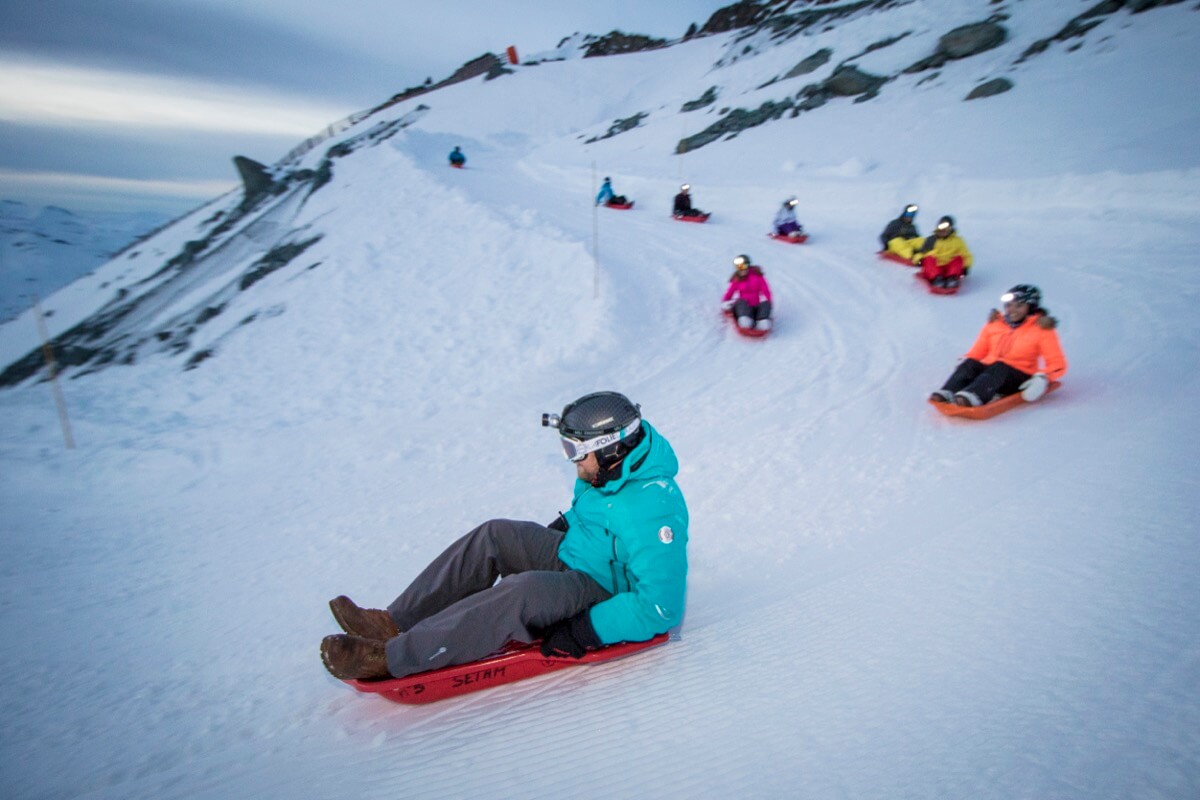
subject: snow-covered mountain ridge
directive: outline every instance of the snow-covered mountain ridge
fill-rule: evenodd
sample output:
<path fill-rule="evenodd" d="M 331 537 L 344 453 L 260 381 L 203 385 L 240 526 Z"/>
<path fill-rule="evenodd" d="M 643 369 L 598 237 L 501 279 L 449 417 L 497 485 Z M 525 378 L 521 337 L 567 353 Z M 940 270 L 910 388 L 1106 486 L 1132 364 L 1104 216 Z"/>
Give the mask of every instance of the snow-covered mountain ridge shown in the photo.
<path fill-rule="evenodd" d="M 684 132 L 672 148 L 680 154 L 720 139 L 727 141 L 760 124 L 813 111 L 840 97 L 862 102 L 877 98 L 886 83 L 890 101 L 901 103 L 934 102 L 954 108 L 944 90 L 949 69 L 978 86 L 1007 73 L 1020 80 L 1054 82 L 1056 68 L 1024 77 L 1021 64 L 1054 46 L 1077 59 L 1103 58 L 1122 19 L 1172 2 L 1057 4 L 1053 12 L 994 3 L 930 4 L 879 0 L 835 5 L 787 2 L 737 4 L 714 14 L 696 36 L 674 44 L 678 59 L 668 49 L 625 58 L 692 62 L 697 51 L 717 49 L 717 56 L 705 69 L 704 58 L 683 77 L 698 89 L 681 103 L 664 103 L 663 87 L 642 76 L 644 109 L 627 118 L 616 116 L 634 108 L 625 94 L 584 114 L 556 115 L 555 125 L 538 125 L 554 104 L 535 101 L 524 91 L 543 82 L 544 74 L 505 78 L 521 87 L 478 79 L 487 98 L 539 120 L 508 121 L 510 131 L 554 148 L 555 161 L 579 145 L 565 130 L 588 129 L 596 133 L 577 135 L 590 144 L 634 131 L 657 148 L 665 130 Z M 56 345 L 62 366 L 90 369 L 111 363 L 128 364 L 153 351 L 184 356 L 187 367 L 214 353 L 204 340 L 224 337 L 231 329 L 216 318 L 226 307 L 234 284 L 241 293 L 270 272 L 284 267 L 325 234 L 302 220 L 306 198 L 326 186 L 337 166 L 356 153 L 361 157 L 426 115 L 434 95 L 423 94 L 420 101 L 385 105 L 321 147 L 275 166 L 272 190 L 250 199 L 235 194 L 207 205 L 94 278 L 89 305 L 61 318 Z M 34 375 L 41 363 L 35 343 L 27 336 L 0 342 L 0 385 L 11 385 Z M 1075 149 L 1040 147 L 1047 163 L 1093 172 L 1112 156 Z M 825 166 L 808 180 L 833 170 L 852 175 L 880 170 L 855 154 L 841 164 Z M 1076 117 L 1058 120 L 1057 142 L 1068 144 L 1088 120 Z M 973 131 L 964 131 L 957 144 L 968 151 L 938 154 L 953 163 L 972 158 Z M 201 304 L 186 309 L 172 301 L 168 316 L 161 313 L 163 297 L 183 294 Z M 779 96 L 778 83 L 802 76 L 810 82 L 793 95 Z M 657 152 L 659 169 L 685 163 Z M 195 296 L 194 285 L 215 280 L 207 297 Z M 1013 150 L 1029 150 L 1020 132 L 1014 135 Z M 463 83 L 442 83 L 441 92 L 460 91 Z M 217 333 L 197 336 L 198 328 L 211 322 Z M 565 66 L 534 60 L 542 72 Z M 881 26 L 895 34 L 873 41 Z M 668 94 L 679 92 L 679 81 L 671 81 Z M 336 203 L 355 202 L 353 192 Z M 149 317 L 155 328 L 138 327 Z M 596 44 L 589 36 L 579 48 Z M 1162 152 L 1184 154 L 1166 145 Z M 789 158 L 784 169 L 797 169 Z"/>
<path fill-rule="evenodd" d="M 30 308 L 33 296 L 46 297 L 92 269 L 101 266 L 140 236 L 149 233 L 169 220 L 161 215 L 153 213 L 78 213 L 52 206 L 36 209 L 15 201 L 0 201 L 0 322 Z"/>

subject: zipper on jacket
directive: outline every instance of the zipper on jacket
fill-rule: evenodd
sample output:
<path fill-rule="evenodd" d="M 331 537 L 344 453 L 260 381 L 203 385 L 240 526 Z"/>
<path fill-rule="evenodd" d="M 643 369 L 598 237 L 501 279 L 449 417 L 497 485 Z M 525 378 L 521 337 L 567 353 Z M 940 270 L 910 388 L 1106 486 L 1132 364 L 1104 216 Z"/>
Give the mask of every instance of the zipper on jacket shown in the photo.
<path fill-rule="evenodd" d="M 616 548 L 616 537 L 606 529 L 605 532 L 610 538 L 612 542 L 612 557 L 610 560 L 610 568 L 613 590 L 612 592 L 614 595 L 619 593 L 619 588 L 616 570 L 617 557 Z"/>

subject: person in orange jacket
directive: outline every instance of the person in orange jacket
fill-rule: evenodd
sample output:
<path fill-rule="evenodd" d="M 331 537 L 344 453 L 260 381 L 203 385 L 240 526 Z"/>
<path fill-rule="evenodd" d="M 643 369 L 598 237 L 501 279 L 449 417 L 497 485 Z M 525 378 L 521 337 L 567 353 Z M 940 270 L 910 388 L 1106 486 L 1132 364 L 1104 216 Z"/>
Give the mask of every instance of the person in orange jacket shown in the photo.
<path fill-rule="evenodd" d="M 1041 305 L 1041 292 L 1036 286 L 1021 283 L 1002 296 L 1003 313 L 993 309 L 977 340 L 942 387 L 931 395 L 930 400 L 966 406 L 980 406 L 998 397 L 1021 391 L 1025 400 L 1032 401 L 1041 397 L 1050 381 L 1059 379 L 1068 368 L 1056 331 L 1056 321 Z"/>

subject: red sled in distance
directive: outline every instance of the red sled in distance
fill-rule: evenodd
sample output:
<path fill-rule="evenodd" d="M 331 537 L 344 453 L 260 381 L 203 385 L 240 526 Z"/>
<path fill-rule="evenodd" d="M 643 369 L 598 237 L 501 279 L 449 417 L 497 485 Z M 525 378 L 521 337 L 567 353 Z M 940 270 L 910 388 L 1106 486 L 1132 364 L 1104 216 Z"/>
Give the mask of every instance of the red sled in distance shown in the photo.
<path fill-rule="evenodd" d="M 977 420 L 987 419 L 1019 406 L 1029 404 L 1023 398 L 1020 392 L 1009 395 L 992 401 L 981 406 L 959 406 L 953 403 L 941 403 L 931 400 L 927 402 L 944 415 L 949 416 Z M 1044 397 L 1061 386 L 1061 382 L 1053 381 L 1048 384 Z"/>
<path fill-rule="evenodd" d="M 957 294 L 962 286 L 965 276 L 959 278 L 959 284 L 953 287 L 935 286 L 928 280 L 924 276 L 920 271 L 914 275 L 919 280 L 924 282 L 929 292 L 933 294 L 942 295 L 950 295 Z"/>
<path fill-rule="evenodd" d="M 632 209 L 636 201 L 629 201 L 625 203 L 614 203 L 608 202 L 604 204 L 608 208 L 619 210 L 625 210 Z"/>
<path fill-rule="evenodd" d="M 878 255 L 881 260 L 889 261 L 909 267 L 914 267 L 915 265 L 898 254 L 891 251 L 879 251 Z"/>
<path fill-rule="evenodd" d="M 795 236 L 785 234 L 771 233 L 767 233 L 768 237 L 778 241 L 793 244 L 802 244 L 807 242 L 809 238 L 807 234 L 802 234 Z"/>
<path fill-rule="evenodd" d="M 465 168 L 465 164 L 459 163 L 453 163 L 453 162 L 449 165 L 453 168 L 460 169 L 464 169 Z"/>
<path fill-rule="evenodd" d="M 736 323 L 738 322 L 731 311 L 723 311 L 723 313 L 729 320 L 732 324 L 735 330 L 741 335 L 750 338 L 762 338 L 767 336 L 772 329 L 743 328 Z"/>
<path fill-rule="evenodd" d="M 683 222 L 703 223 L 707 221 L 711 215 L 710 213 L 706 212 L 699 215 L 672 215 L 673 219 Z"/>
<path fill-rule="evenodd" d="M 511 642 L 496 654 L 474 662 L 433 670 L 404 677 L 373 681 L 347 680 L 343 681 L 363 693 L 375 694 L 393 702 L 412 705 L 429 703 L 502 685 L 571 667 L 602 662 L 624 657 L 667 642 L 670 634 L 664 633 L 642 642 L 623 642 L 587 652 L 581 659 L 542 656 L 539 642 L 529 643 Z"/>

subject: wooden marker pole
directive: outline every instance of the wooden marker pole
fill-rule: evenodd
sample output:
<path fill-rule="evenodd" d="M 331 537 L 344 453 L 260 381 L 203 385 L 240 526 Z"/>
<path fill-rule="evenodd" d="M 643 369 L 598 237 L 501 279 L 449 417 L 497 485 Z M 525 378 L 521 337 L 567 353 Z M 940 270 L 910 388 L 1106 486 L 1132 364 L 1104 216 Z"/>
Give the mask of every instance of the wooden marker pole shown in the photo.
<path fill-rule="evenodd" d="M 64 397 L 58 381 L 58 368 L 49 339 L 39 300 L 35 294 L 34 299 L 35 318 L 42 344 L 42 352 L 47 365 L 48 372 L 66 447 L 73 450 L 75 446 Z"/>

